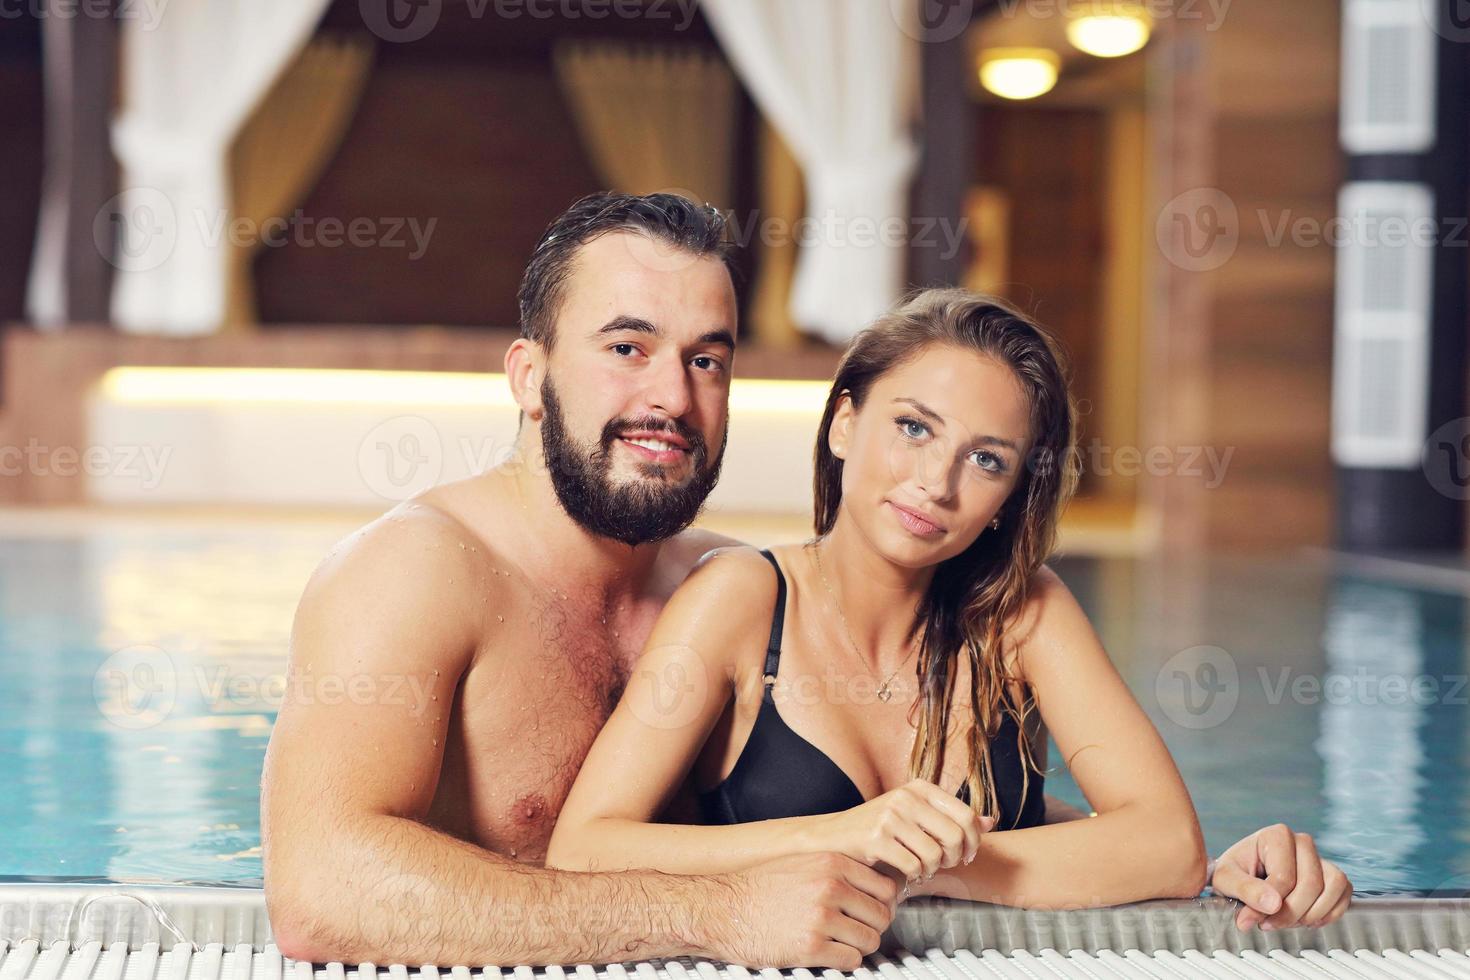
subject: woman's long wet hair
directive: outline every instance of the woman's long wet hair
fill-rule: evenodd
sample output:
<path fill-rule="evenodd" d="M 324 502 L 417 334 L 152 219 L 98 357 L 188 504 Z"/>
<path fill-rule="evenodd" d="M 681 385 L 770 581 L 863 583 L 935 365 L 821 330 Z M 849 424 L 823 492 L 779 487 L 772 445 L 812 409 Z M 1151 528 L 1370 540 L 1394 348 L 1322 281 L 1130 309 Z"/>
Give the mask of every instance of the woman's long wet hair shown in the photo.
<path fill-rule="evenodd" d="M 1015 487 L 998 514 L 999 530 L 987 529 L 963 552 L 938 564 L 914 624 L 921 641 L 916 668 L 920 682 L 917 729 L 908 775 L 939 783 L 957 673 L 953 667 L 958 656 L 968 657 L 972 711 L 967 734 L 969 799 L 980 814 L 1000 815 L 988 748 L 1006 710 L 1016 719 L 1024 776 L 1021 799 L 1028 792 L 1030 771 L 1037 768 L 1031 753 L 1027 717 L 1036 705 L 1029 689 L 1019 710 L 1006 695 L 1006 683 L 1020 679 L 1005 673 L 1001 637 L 1027 601 L 1029 582 L 1054 549 L 1060 516 L 1076 489 L 1075 412 L 1066 377 L 1065 357 L 1058 343 L 1036 322 L 1001 300 L 956 288 L 919 291 L 858 335 L 840 361 L 820 425 L 815 452 L 815 533 L 822 537 L 833 529 L 841 502 L 843 463 L 829 448 L 829 431 L 843 394 L 860 410 L 876 380 L 937 344 L 990 357 L 1010 368 L 1028 399 L 1031 445 Z"/>

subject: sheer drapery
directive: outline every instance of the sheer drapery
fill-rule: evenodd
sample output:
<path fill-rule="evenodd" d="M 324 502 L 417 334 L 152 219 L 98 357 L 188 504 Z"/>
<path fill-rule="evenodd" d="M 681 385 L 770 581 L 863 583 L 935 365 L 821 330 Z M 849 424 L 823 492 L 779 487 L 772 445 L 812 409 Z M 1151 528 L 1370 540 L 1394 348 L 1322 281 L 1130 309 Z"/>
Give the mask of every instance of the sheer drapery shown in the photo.
<path fill-rule="evenodd" d="M 230 204 L 229 151 L 238 131 L 265 93 L 308 41 L 329 0 L 171 0 L 152 22 L 136 19 L 122 21 L 122 108 L 113 128 L 113 148 L 122 169 L 122 188 L 115 220 L 117 238 L 111 316 L 121 330 L 178 335 L 215 332 L 225 320 L 230 249 L 229 234 Z"/>
<path fill-rule="evenodd" d="M 740 78 L 802 166 L 805 178 L 806 218 L 796 231 L 800 247 L 791 298 L 792 317 L 802 329 L 843 344 L 903 293 L 907 260 L 909 187 L 917 164 L 917 148 L 912 132 L 917 85 L 917 29 L 907 4 L 864 0 L 703 0 L 702 9 Z"/>
<path fill-rule="evenodd" d="M 230 151 L 231 215 L 249 229 L 258 229 L 288 213 L 306 196 L 339 146 L 354 113 L 371 68 L 373 46 L 365 39 L 324 37 L 312 41 L 280 76 L 243 126 Z M 226 328 L 248 327 L 259 320 L 251 265 L 264 239 L 256 233 L 229 243 Z"/>
<path fill-rule="evenodd" d="M 732 207 L 731 194 L 734 145 L 735 80 L 721 59 L 698 49 L 564 41 L 555 51 L 556 71 L 584 143 L 602 179 L 614 189 L 639 194 L 673 190 L 723 209 Z"/>

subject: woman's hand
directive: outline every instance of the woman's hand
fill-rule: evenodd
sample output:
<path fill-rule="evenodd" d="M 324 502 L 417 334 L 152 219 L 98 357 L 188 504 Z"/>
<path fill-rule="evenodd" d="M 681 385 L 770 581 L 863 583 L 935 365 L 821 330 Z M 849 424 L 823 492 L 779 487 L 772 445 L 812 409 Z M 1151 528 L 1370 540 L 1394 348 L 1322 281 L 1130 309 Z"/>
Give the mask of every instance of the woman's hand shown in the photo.
<path fill-rule="evenodd" d="M 1245 932 L 1258 923 L 1266 930 L 1298 926 L 1319 927 L 1339 920 L 1348 907 L 1354 890 L 1350 881 L 1335 863 L 1320 858 L 1311 835 L 1292 831 L 1284 824 L 1276 824 L 1257 831 L 1228 848 L 1218 859 L 1210 885 L 1215 894 L 1238 899 L 1244 906 L 1236 916 L 1236 928 Z"/>
<path fill-rule="evenodd" d="M 994 826 L 994 817 L 980 818 L 971 808 L 927 780 L 917 779 L 856 807 L 825 817 L 815 840 L 820 849 L 837 851 L 871 866 L 884 864 L 912 882 L 926 880 L 937 872 L 973 860 L 982 834 Z"/>

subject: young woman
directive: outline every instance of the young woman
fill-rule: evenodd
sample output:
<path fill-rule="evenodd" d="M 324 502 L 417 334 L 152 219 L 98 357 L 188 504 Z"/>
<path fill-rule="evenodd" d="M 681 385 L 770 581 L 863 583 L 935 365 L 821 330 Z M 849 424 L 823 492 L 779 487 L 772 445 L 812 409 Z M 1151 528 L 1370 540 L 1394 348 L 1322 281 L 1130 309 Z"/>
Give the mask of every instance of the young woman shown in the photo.
<path fill-rule="evenodd" d="M 906 878 L 906 894 L 937 894 L 1022 906 L 1107 905 L 1158 897 L 1195 897 L 1205 883 L 1206 853 L 1191 799 L 1163 742 L 1122 681 L 1069 590 L 1044 564 L 1055 543 L 1058 519 L 1075 487 L 1074 412 L 1057 346 L 1040 327 L 1003 303 L 960 290 L 921 292 L 858 337 L 840 363 L 819 429 L 816 449 L 815 540 L 766 550 L 724 548 L 707 556 L 667 604 L 617 708 L 592 748 L 566 801 L 549 846 L 548 867 L 607 870 L 640 867 L 687 874 L 738 870 L 785 854 L 834 850 Z M 1031 751 L 1038 711 L 1095 811 L 1095 818 L 1045 826 L 1042 773 Z M 697 791 L 705 826 L 653 823 L 688 779 Z"/>

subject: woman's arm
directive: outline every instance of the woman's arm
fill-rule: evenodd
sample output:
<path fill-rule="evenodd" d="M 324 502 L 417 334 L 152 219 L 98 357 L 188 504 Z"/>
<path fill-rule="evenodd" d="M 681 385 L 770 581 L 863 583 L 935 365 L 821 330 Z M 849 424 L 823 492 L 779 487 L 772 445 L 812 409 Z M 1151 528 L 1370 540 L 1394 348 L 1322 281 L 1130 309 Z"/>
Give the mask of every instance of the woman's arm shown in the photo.
<path fill-rule="evenodd" d="M 739 683 L 754 687 L 744 694 L 759 697 L 759 670 L 774 606 L 775 576 L 767 561 L 751 548 L 718 549 L 703 559 L 665 605 L 619 703 L 593 745 L 562 808 L 548 848 L 546 866 L 576 870 L 653 869 L 676 874 L 705 874 L 740 870 L 775 858 L 819 849 L 808 838 L 815 816 L 724 826 L 652 824 L 680 786 Z M 742 659 L 756 670 L 740 670 Z"/>
<path fill-rule="evenodd" d="M 1196 897 L 1204 886 L 1207 859 L 1201 829 L 1186 787 L 1162 739 L 1127 688 L 1070 591 L 1050 569 L 1042 569 L 1023 615 L 1010 633 L 1021 671 L 1034 691 L 1044 720 L 1097 817 L 984 835 L 976 860 L 948 871 L 913 891 L 1030 908 L 1105 906 L 1161 897 Z"/>
<path fill-rule="evenodd" d="M 1063 823 L 1085 818 L 1090 815 L 1072 805 L 1049 795 L 1044 795 L 1045 805 L 1044 814 L 1044 824 L 1049 825 Z"/>

